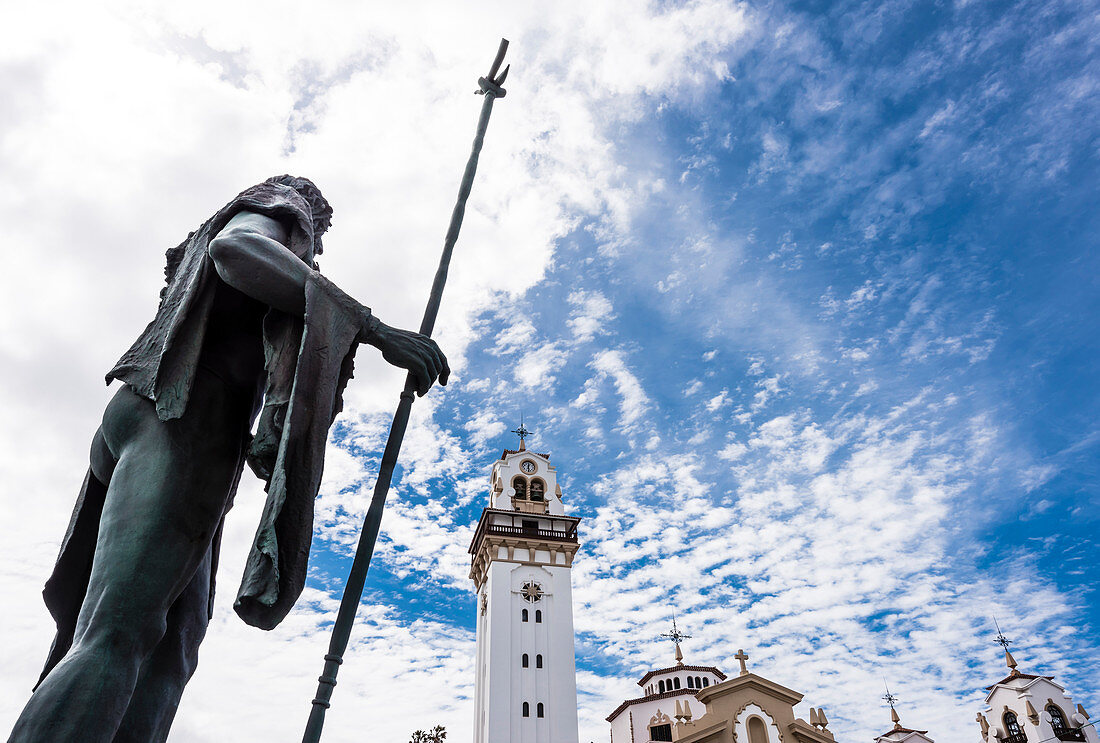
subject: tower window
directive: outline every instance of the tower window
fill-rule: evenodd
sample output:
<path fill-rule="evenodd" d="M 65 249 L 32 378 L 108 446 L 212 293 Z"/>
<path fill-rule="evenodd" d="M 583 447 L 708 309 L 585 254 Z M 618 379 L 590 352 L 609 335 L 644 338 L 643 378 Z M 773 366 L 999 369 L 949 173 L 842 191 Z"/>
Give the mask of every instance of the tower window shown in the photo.
<path fill-rule="evenodd" d="M 543 658 L 542 654 L 536 654 L 536 668 L 543 669 Z"/>
<path fill-rule="evenodd" d="M 523 610 L 522 608 L 522 615 L 521 613 L 522 622 L 528 622 L 529 620 L 529 614 L 528 609 L 524 608 Z"/>
<path fill-rule="evenodd" d="M 527 499 L 527 482 L 525 478 L 518 476 L 513 479 L 512 484 L 515 491 L 515 497 L 519 499 Z"/>
<path fill-rule="evenodd" d="M 1056 736 L 1067 731 L 1068 726 L 1063 712 L 1060 707 L 1051 702 L 1045 708 L 1050 715 L 1052 728 Z"/>
<path fill-rule="evenodd" d="M 533 534 L 537 533 L 538 529 L 538 522 L 534 520 L 522 520 L 522 528 L 523 532 L 529 534 Z"/>
<path fill-rule="evenodd" d="M 703 678 L 703 687 L 705 688 L 709 686 L 709 679 L 705 678 Z"/>
<path fill-rule="evenodd" d="M 700 689 L 698 688 L 702 688 L 702 681 L 701 677 L 696 676 L 695 679 L 695 688 Z"/>
<path fill-rule="evenodd" d="M 687 678 L 687 688 L 694 688 L 694 682 L 693 677 L 689 676 Z"/>
<path fill-rule="evenodd" d="M 522 717 L 526 718 L 530 716 L 530 706 L 528 702 L 523 702 L 522 707 Z"/>
<path fill-rule="evenodd" d="M 537 718 L 544 718 L 544 707 L 543 703 L 537 703 Z"/>
<path fill-rule="evenodd" d="M 529 668 L 529 658 L 528 654 L 524 653 L 521 660 L 522 666 L 524 668 Z"/>
<path fill-rule="evenodd" d="M 674 689 L 679 689 L 680 687 L 680 679 L 677 677 L 673 679 L 673 683 Z"/>
<path fill-rule="evenodd" d="M 662 679 L 661 681 L 660 679 L 658 687 L 659 689 L 659 693 L 664 693 L 665 691 L 665 683 Z"/>
<path fill-rule="evenodd" d="M 545 485 L 540 479 L 534 479 L 530 485 L 530 499 L 533 501 L 545 501 Z"/>
<path fill-rule="evenodd" d="M 1006 735 L 1007 733 L 1006 743 L 1023 743 L 1027 740 L 1026 735 L 1019 725 L 1017 717 L 1013 711 L 1005 711 L 1003 718 Z"/>
<path fill-rule="evenodd" d="M 541 610 L 536 610 L 535 613 L 535 622 L 538 623 L 542 623 L 542 614 Z"/>

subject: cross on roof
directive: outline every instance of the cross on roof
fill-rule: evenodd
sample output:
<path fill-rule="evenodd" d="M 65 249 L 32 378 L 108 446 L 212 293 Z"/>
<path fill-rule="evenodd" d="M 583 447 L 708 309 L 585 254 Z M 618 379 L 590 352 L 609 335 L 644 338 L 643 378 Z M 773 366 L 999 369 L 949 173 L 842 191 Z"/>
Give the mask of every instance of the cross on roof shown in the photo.
<path fill-rule="evenodd" d="M 885 677 L 883 677 L 886 694 L 881 698 L 889 703 L 888 704 L 891 710 L 891 718 L 894 724 L 894 729 L 896 730 L 901 728 L 900 718 L 895 708 L 895 704 L 898 700 L 898 698 L 890 692 Z"/>
<path fill-rule="evenodd" d="M 1000 628 L 995 616 L 994 621 L 998 632 L 997 641 L 1004 649 L 1005 653 L 1005 660 L 1006 664 L 1012 671 L 1013 676 L 1019 675 L 1016 662 L 1008 648 L 1011 643 L 1004 635 Z"/>
<path fill-rule="evenodd" d="M 891 709 L 894 710 L 895 704 L 899 698 L 892 694 L 886 685 L 886 692 L 881 698 L 886 701 Z"/>
<path fill-rule="evenodd" d="M 525 443 L 525 438 L 533 433 L 526 428 L 521 415 L 521 425 L 517 429 L 510 431 L 515 434 L 516 434 L 520 437 L 521 443 Z"/>
<path fill-rule="evenodd" d="M 1008 640 L 1004 635 L 1000 628 L 995 616 L 994 615 L 994 620 L 997 631 L 997 642 L 1008 652 L 1008 647 L 1012 641 Z"/>
<path fill-rule="evenodd" d="M 683 656 L 680 648 L 680 644 L 682 640 L 691 638 L 692 636 L 681 632 L 676 625 L 675 617 L 673 614 L 672 623 L 673 627 L 671 632 L 661 634 L 659 638 L 667 639 L 673 641 L 676 647 L 676 658 L 677 662 L 682 663 Z"/>
<path fill-rule="evenodd" d="M 739 649 L 734 658 L 738 660 L 740 665 L 740 674 L 743 675 L 748 673 L 747 665 L 747 661 L 749 657 L 744 651 L 743 649 Z"/>

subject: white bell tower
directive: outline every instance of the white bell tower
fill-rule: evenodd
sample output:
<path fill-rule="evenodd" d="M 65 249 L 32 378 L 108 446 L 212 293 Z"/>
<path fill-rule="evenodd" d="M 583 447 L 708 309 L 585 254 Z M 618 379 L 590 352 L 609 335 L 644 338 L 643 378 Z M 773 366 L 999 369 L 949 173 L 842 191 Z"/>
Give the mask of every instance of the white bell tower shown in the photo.
<path fill-rule="evenodd" d="M 530 434 L 521 424 L 519 450 L 506 450 L 491 468 L 489 503 L 483 512 L 469 550 L 472 561 L 470 576 L 477 590 L 477 638 L 474 743 L 578 743 L 578 723 L 571 590 L 571 566 L 578 547 L 577 532 L 578 518 L 565 515 L 560 488 L 548 455 L 525 450 L 525 437 Z"/>

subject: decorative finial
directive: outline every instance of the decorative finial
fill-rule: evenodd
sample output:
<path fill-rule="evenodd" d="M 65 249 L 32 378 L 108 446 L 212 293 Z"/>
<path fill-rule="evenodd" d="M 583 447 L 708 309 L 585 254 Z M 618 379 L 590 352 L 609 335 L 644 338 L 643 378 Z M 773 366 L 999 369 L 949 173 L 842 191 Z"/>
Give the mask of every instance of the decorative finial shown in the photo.
<path fill-rule="evenodd" d="M 900 718 L 895 708 L 895 704 L 898 700 L 898 697 L 890 692 L 885 677 L 883 678 L 886 691 L 882 698 L 882 699 L 886 701 L 890 707 L 891 711 L 891 719 L 894 724 L 894 730 L 901 729 Z"/>
<path fill-rule="evenodd" d="M 659 638 L 672 640 L 675 644 L 676 649 L 675 656 L 678 665 L 683 665 L 683 655 L 680 646 L 681 641 L 685 639 L 689 639 L 693 636 L 684 633 L 678 630 L 675 619 L 675 615 L 673 613 L 672 623 L 673 627 L 671 632 L 661 634 Z"/>
<path fill-rule="evenodd" d="M 997 633 L 997 642 L 1004 648 L 1006 665 L 1010 668 L 1013 676 L 1018 675 L 1017 664 L 1010 652 L 1008 648 L 1012 641 L 1008 640 L 1004 635 L 1000 628 L 995 616 L 993 616 Z"/>
<path fill-rule="evenodd" d="M 510 431 L 519 436 L 520 440 L 519 451 L 525 451 L 525 438 L 533 433 L 525 427 L 523 420 L 523 416 L 521 413 L 521 424 L 517 429 Z"/>
<path fill-rule="evenodd" d="M 737 654 L 733 657 L 738 660 L 740 665 L 740 675 L 745 675 L 749 673 L 747 666 L 747 661 L 749 657 L 744 651 L 743 649 L 739 649 Z"/>

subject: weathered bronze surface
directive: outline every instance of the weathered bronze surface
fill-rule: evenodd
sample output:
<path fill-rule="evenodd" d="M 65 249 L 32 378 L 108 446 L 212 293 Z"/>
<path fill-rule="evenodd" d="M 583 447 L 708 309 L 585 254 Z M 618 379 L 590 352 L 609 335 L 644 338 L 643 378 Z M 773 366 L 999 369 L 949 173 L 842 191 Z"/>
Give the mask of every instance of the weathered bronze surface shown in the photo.
<path fill-rule="evenodd" d="M 286 616 L 303 588 L 327 432 L 339 409 L 358 343 L 376 346 L 390 363 L 409 370 L 412 390 L 423 396 L 437 379 L 446 385 L 450 367 L 437 345 L 423 334 L 390 328 L 320 274 L 315 263 L 332 209 L 308 179 L 279 176 L 244 191 L 168 253 L 167 280 L 156 317 L 107 377 L 125 382 L 109 404 L 92 442 L 89 470 L 44 597 L 58 631 L 41 679 L 12 731 L 10 743 L 165 741 L 210 618 L 221 528 L 246 462 L 267 482 L 267 501 L 234 606 L 249 624 L 270 630 Z"/>

